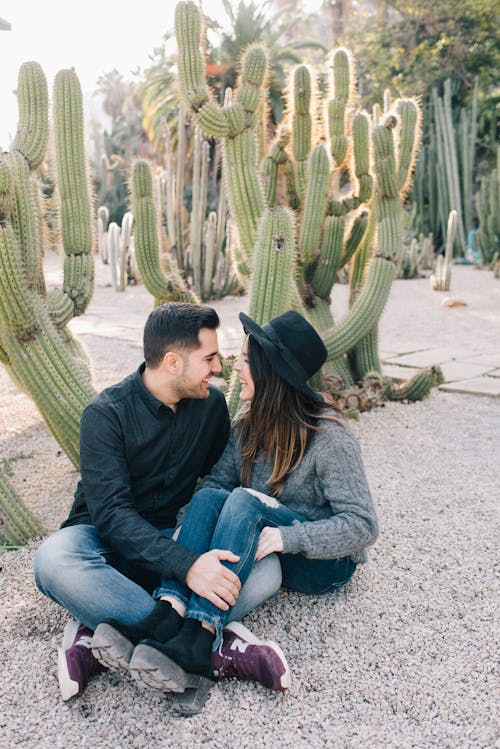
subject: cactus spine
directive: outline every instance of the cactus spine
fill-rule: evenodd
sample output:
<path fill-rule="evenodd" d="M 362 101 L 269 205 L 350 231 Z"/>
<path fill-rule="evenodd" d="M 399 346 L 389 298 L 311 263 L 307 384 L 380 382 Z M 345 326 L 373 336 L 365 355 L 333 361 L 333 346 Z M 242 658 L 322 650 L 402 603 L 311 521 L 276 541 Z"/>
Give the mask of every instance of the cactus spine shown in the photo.
<path fill-rule="evenodd" d="M 73 70 L 63 70 L 57 74 L 54 85 L 54 124 L 57 167 L 61 208 L 61 230 L 65 255 L 63 288 L 46 294 L 42 271 L 43 241 L 39 228 L 38 204 L 34 197 L 34 173 L 45 155 L 48 134 L 46 81 L 40 65 L 29 62 L 20 69 L 18 95 L 20 117 L 14 152 L 1 155 L 0 182 L 0 347 L 4 364 L 15 382 L 32 397 L 51 431 L 74 465 L 79 466 L 79 420 L 84 407 L 94 394 L 88 362 L 83 351 L 65 326 L 72 316 L 82 314 L 90 300 L 93 288 L 93 268 L 90 199 L 84 146 L 82 97 L 79 81 Z"/>

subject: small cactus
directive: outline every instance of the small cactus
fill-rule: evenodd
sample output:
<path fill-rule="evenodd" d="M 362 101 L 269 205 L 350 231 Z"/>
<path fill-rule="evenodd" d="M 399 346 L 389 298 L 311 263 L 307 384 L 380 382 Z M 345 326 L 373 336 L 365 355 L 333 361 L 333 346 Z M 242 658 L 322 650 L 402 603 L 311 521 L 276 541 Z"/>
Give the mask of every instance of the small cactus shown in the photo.
<path fill-rule="evenodd" d="M 451 268 L 453 253 L 453 249 L 457 227 L 457 212 L 453 209 L 449 214 L 445 253 L 444 258 L 441 254 L 437 258 L 435 272 L 430 277 L 431 289 L 441 291 L 449 291 L 451 282 Z"/>

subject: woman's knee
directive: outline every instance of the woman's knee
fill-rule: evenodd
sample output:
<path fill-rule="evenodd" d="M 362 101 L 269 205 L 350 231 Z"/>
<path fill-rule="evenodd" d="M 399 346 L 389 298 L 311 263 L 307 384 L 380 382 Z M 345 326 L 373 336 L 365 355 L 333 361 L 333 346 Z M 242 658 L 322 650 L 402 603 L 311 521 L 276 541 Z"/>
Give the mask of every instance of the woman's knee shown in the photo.
<path fill-rule="evenodd" d="M 230 494 L 230 492 L 226 490 L 211 488 L 207 487 L 199 490 L 194 494 L 188 505 L 188 511 L 192 510 L 202 509 L 206 511 L 210 509 L 218 515 Z"/>
<path fill-rule="evenodd" d="M 265 507 L 280 506 L 277 500 L 254 490 L 241 487 L 238 487 L 231 492 L 225 503 L 224 510 L 230 512 L 239 517 L 245 514 L 254 515 L 260 514 Z"/>

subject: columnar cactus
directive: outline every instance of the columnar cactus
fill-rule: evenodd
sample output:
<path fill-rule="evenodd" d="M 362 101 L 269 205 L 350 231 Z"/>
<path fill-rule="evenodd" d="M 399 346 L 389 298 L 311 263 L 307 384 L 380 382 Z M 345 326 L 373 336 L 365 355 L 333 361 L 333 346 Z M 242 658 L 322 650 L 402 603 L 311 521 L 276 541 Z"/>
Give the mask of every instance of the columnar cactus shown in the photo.
<path fill-rule="evenodd" d="M 45 76 L 38 63 L 31 62 L 21 65 L 17 94 L 19 105 L 19 124 L 12 152 L 0 155 L 0 359 L 15 382 L 32 397 L 53 435 L 77 468 L 79 460 L 79 422 L 84 407 L 94 394 L 88 361 L 79 343 L 75 340 L 66 326 L 72 316 L 82 314 L 90 301 L 93 289 L 93 265 L 90 197 L 84 144 L 82 97 L 79 82 L 74 70 L 61 70 L 56 77 L 54 87 L 54 127 L 62 241 L 65 253 L 63 286 L 47 294 L 42 270 L 43 242 L 40 196 L 35 174 L 46 153 L 48 134 L 48 96 Z"/>
<path fill-rule="evenodd" d="M 436 266 L 434 272 L 430 277 L 431 289 L 441 291 L 449 291 L 451 282 L 451 267 L 453 255 L 453 249 L 457 227 L 457 213 L 454 209 L 449 215 L 446 239 L 446 244 L 445 255 L 438 255 L 436 262 Z"/>
<path fill-rule="evenodd" d="M 229 203 L 253 274 L 251 278 L 250 315 L 262 321 L 291 306 L 306 314 L 322 335 L 329 352 L 325 373 L 336 373 L 347 385 L 374 369 L 380 371 L 376 342 L 376 328 L 396 272 L 395 262 L 402 251 L 401 220 L 401 200 L 409 185 L 419 138 L 420 111 L 415 100 L 399 100 L 372 132 L 376 182 L 375 199 L 371 199 L 374 180 L 371 170 L 370 117 L 356 108 L 352 56 L 340 48 L 331 55 L 329 92 L 324 106 L 326 129 L 318 123 L 318 102 L 311 69 L 303 64 L 295 70 L 290 87 L 289 117 L 258 169 L 255 132 L 256 112 L 265 95 L 266 61 L 264 50 L 253 44 L 244 55 L 235 105 L 218 108 L 204 78 L 201 18 L 195 2 L 179 2 L 176 9 L 176 34 L 179 52 L 179 88 L 182 101 L 200 128 L 222 141 Z M 331 291 L 338 271 L 353 259 L 351 306 L 343 321 L 335 325 L 331 313 Z M 288 199 L 287 229 L 276 221 L 285 219 L 274 207 L 285 193 Z M 280 270 L 276 258 L 281 253 L 290 253 L 290 268 Z M 348 174 L 353 191 L 346 195 L 341 184 L 344 173 Z M 285 180 L 285 189 L 280 189 L 280 176 Z"/>
<path fill-rule="evenodd" d="M 30 511 L 26 508 L 17 495 L 5 476 L 0 471 L 0 550 L 14 548 L 25 545 L 27 541 L 34 537 L 43 535 L 43 529 L 40 523 Z"/>
<path fill-rule="evenodd" d="M 477 201 L 477 209 L 479 221 L 478 242 L 484 264 L 494 266 L 494 261 L 498 263 L 498 254 L 500 250 L 500 146 L 497 146 L 497 161 L 496 168 L 487 177 L 483 177 Z"/>
<path fill-rule="evenodd" d="M 156 181 L 156 190 L 162 227 L 165 223 L 172 260 L 180 274 L 191 283 L 195 294 L 204 301 L 230 293 L 234 293 L 243 285 L 237 276 L 237 270 L 227 252 L 227 201 L 225 191 L 221 183 L 217 211 L 213 211 L 206 217 L 208 197 L 208 182 L 210 165 L 209 144 L 199 127 L 195 127 L 191 182 L 192 187 L 190 220 L 188 225 L 184 203 L 184 192 L 186 176 L 186 131 L 184 110 L 179 108 L 177 131 L 177 147 L 175 160 L 169 133 L 165 122 L 166 168 L 158 171 Z M 231 90 L 227 89 L 226 96 L 230 96 Z"/>
<path fill-rule="evenodd" d="M 134 244 L 134 239 L 132 234 L 133 220 L 133 214 L 129 211 L 123 215 L 121 228 L 114 221 L 109 225 L 107 233 L 107 242 L 109 254 L 109 261 L 113 290 L 121 292 L 125 291 L 127 283 L 127 272 L 130 265 L 130 255 L 133 250 Z"/>
<path fill-rule="evenodd" d="M 133 212 L 135 220 L 135 233 L 134 237 L 136 261 L 140 275 L 145 286 L 154 298 L 155 306 L 171 301 L 197 302 L 197 298 L 193 292 L 189 290 L 182 276 L 174 269 L 169 266 L 163 269 L 160 263 L 160 257 L 157 216 L 153 191 L 153 183 L 150 165 L 144 160 L 139 160 L 134 164 L 132 178 Z"/>

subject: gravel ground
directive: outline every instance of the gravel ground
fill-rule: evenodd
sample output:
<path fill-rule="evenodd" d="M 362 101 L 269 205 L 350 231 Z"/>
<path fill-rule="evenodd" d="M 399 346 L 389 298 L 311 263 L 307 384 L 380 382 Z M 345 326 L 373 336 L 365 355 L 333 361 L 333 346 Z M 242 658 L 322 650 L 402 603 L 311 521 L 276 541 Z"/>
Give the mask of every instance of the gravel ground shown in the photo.
<path fill-rule="evenodd" d="M 360 442 L 379 514 L 381 533 L 367 563 L 341 592 L 319 598 L 284 592 L 248 617 L 246 623 L 256 634 L 277 640 L 286 653 L 292 672 L 292 687 L 286 695 L 276 695 L 255 684 L 229 682 L 214 686 L 204 712 L 190 720 L 172 716 L 169 698 L 138 691 L 132 681 L 111 672 L 94 679 L 82 697 L 67 704 L 60 700 L 56 677 L 56 650 L 68 615 L 37 593 L 32 580 L 32 562 L 37 543 L 23 550 L 0 554 L 0 603 L 2 612 L 0 650 L 0 749 L 15 747 L 66 749 L 74 746 L 101 749 L 175 747 L 330 747 L 342 749 L 389 747 L 499 749 L 495 627 L 495 601 L 499 595 L 494 574 L 500 478 L 500 399 L 434 392 L 426 400 L 412 405 L 392 403 L 362 416 L 353 425 Z M 406 338 L 424 346 L 447 345 L 462 346 L 465 352 L 490 348 L 500 340 L 499 287 L 490 274 L 459 268 L 455 275 L 470 307 L 443 311 L 426 281 L 396 282 L 381 328 L 381 347 L 387 351 L 398 351 Z M 68 510 L 77 476 L 29 402 L 0 370 L 0 464 L 12 474 L 12 482 L 49 531 L 55 529 Z M 102 387 L 129 372 L 140 358 L 137 342 L 114 341 L 89 334 L 83 337 L 94 361 L 97 387 Z M 96 291 L 97 303 L 117 303 L 104 284 Z M 223 320 L 231 305 L 244 309 L 244 299 L 221 304 Z"/>

